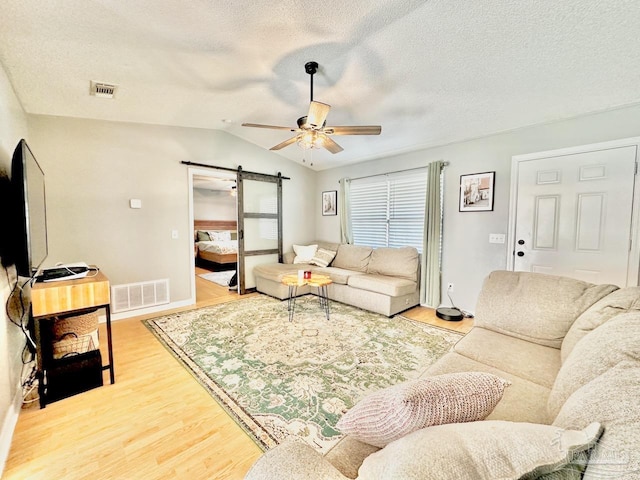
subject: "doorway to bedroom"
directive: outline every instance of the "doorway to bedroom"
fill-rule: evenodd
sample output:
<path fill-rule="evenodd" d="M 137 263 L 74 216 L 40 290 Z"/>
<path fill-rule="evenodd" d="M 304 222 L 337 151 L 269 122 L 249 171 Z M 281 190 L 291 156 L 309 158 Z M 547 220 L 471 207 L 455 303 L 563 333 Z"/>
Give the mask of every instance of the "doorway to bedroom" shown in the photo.
<path fill-rule="evenodd" d="M 231 296 L 237 296 L 237 283 L 235 274 L 237 270 L 237 215 L 236 174 L 220 170 L 202 170 L 190 169 L 191 223 L 193 227 L 193 278 L 192 289 L 195 293 L 195 300 L 198 305 L 216 303 Z"/>

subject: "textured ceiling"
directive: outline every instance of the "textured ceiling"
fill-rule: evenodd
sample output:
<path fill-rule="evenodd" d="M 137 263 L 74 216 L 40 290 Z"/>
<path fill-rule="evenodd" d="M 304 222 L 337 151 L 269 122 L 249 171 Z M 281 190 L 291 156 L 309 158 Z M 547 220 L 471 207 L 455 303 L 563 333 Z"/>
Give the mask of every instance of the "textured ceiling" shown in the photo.
<path fill-rule="evenodd" d="M 303 65 L 312 59 L 321 65 L 314 79 L 314 99 L 332 105 L 327 125 L 382 124 L 382 135 L 333 137 L 346 149 L 335 156 L 321 149 L 306 153 L 306 164 L 322 169 L 640 102 L 640 0 L 432 0 L 360 0 L 355 2 L 291 0 L 208 0 L 66 1 L 1 0 L 0 59 L 27 113 L 217 129 L 221 129 L 268 149 L 287 138 L 288 132 L 240 127 L 241 122 L 294 126 L 297 118 L 307 113 L 309 98 L 309 79 Z M 89 95 L 89 80 L 118 84 L 116 98 L 108 100 Z M 296 144 L 280 150 L 279 154 L 300 163 L 305 154 Z"/>

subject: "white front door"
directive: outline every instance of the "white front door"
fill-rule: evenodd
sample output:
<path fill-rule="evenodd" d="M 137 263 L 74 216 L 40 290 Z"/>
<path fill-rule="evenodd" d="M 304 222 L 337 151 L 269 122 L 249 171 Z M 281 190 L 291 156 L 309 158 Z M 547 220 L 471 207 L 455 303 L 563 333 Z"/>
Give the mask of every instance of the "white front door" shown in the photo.
<path fill-rule="evenodd" d="M 637 145 L 633 145 L 520 161 L 517 167 L 517 186 L 513 268 L 517 271 L 530 271 L 571 277 L 594 283 L 609 283 L 621 286 L 627 286 L 631 243 L 631 233 Z"/>

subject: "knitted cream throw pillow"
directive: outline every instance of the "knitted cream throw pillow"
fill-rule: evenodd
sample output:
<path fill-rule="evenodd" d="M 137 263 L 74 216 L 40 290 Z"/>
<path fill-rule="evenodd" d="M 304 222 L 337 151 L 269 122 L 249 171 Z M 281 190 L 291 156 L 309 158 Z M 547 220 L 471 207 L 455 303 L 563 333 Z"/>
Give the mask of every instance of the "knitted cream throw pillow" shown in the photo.
<path fill-rule="evenodd" d="M 343 433 L 351 435 L 361 441 L 382 448 L 389 443 L 419 429 L 429 426 L 482 420 L 490 414 L 502 397 L 504 388 L 511 383 L 494 375 L 480 372 L 465 372 L 440 375 L 402 383 L 376 392 L 364 398 L 342 416 L 335 427 Z"/>

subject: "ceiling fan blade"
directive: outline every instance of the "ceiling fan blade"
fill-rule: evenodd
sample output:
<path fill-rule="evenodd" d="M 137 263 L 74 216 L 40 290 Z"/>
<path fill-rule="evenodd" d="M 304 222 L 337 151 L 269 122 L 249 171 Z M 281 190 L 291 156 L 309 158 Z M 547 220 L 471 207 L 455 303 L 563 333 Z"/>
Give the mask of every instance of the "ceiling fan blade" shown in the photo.
<path fill-rule="evenodd" d="M 242 123 L 242 126 L 247 127 L 261 128 L 268 129 L 284 130 L 291 131 L 295 131 L 298 129 L 297 128 L 281 126 L 265 125 L 261 124 L 249 123 Z"/>
<path fill-rule="evenodd" d="M 321 128 L 324 124 L 327 116 L 331 108 L 330 105 L 315 101 L 311 101 L 309 111 L 307 117 L 306 123 L 315 127 Z"/>
<path fill-rule="evenodd" d="M 297 135 L 286 140 L 275 146 L 270 148 L 270 150 L 279 150 L 296 142 L 297 140 Z"/>
<path fill-rule="evenodd" d="M 324 133 L 328 134 L 341 135 L 379 135 L 381 132 L 381 126 L 331 126 L 323 129 Z"/>
<path fill-rule="evenodd" d="M 322 135 L 322 143 L 323 147 L 333 154 L 339 153 L 339 152 L 343 151 L 343 148 L 339 145 L 332 139 L 326 135 Z"/>

